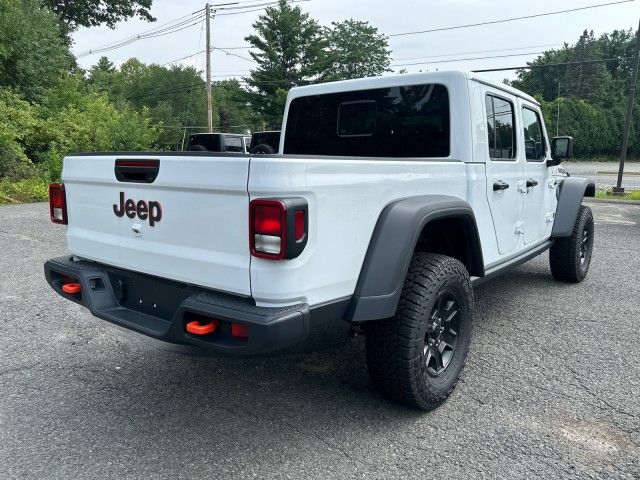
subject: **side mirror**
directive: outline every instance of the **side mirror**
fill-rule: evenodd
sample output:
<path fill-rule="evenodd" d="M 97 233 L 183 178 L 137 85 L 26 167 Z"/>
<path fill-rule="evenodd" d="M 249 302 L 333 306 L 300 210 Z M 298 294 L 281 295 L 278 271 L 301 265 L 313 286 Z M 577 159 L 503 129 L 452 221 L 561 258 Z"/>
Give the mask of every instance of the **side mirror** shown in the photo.
<path fill-rule="evenodd" d="M 574 141 L 573 137 L 567 136 L 559 136 L 553 138 L 551 144 L 551 155 L 552 159 L 547 161 L 547 166 L 557 166 L 564 160 L 572 158 Z"/>

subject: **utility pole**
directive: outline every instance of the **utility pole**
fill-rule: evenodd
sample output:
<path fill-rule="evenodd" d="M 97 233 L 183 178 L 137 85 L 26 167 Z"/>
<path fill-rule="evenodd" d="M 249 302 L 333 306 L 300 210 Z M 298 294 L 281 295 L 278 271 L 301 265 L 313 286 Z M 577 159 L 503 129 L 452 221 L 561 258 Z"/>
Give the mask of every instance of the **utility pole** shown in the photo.
<path fill-rule="evenodd" d="M 560 83 L 558 83 L 557 102 L 557 117 L 556 136 L 559 136 L 559 130 L 560 110 Z"/>
<path fill-rule="evenodd" d="M 206 72 L 207 104 L 208 108 L 207 112 L 208 124 L 208 129 L 209 133 L 213 133 L 213 111 L 211 85 L 211 33 L 210 29 L 211 11 L 210 5 L 208 2 L 205 7 L 206 13 Z"/>
<path fill-rule="evenodd" d="M 631 83 L 629 89 L 627 108 L 623 133 L 623 140 L 620 158 L 619 169 L 617 181 L 617 186 L 613 188 L 613 194 L 624 194 L 624 189 L 622 186 L 622 181 L 629 140 L 630 130 L 633 110 L 635 99 L 636 88 L 640 58 L 640 21 L 636 35 L 636 40 L 633 71 Z"/>

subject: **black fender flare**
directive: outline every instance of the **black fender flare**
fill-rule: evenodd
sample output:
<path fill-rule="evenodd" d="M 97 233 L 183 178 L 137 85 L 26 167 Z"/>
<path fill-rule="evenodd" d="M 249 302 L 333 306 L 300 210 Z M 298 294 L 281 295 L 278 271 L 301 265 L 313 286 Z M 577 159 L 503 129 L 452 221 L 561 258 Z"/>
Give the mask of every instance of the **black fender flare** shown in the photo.
<path fill-rule="evenodd" d="M 381 213 L 374 229 L 355 290 L 346 315 L 346 320 L 356 322 L 388 318 L 394 315 L 413 253 L 423 229 L 432 221 L 445 218 L 459 218 L 463 220 L 466 231 L 473 236 L 468 243 L 470 248 L 469 257 L 472 263 L 469 274 L 480 277 L 484 275 L 484 266 L 479 235 L 473 210 L 467 202 L 459 198 L 445 195 L 425 195 L 401 199 L 386 206 Z"/>
<path fill-rule="evenodd" d="M 578 213 L 580 207 L 585 196 L 590 197 L 595 197 L 595 183 L 590 179 L 578 177 L 567 177 L 561 182 L 558 188 L 558 201 L 551 236 L 555 238 L 562 237 L 566 237 L 571 235 Z"/>

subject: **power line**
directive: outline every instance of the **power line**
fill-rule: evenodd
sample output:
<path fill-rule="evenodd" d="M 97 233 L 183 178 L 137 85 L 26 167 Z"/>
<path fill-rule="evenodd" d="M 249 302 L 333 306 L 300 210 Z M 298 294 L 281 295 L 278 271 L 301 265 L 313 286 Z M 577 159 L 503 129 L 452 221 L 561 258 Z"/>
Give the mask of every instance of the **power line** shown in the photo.
<path fill-rule="evenodd" d="M 79 57 L 105 48 L 109 48 L 124 44 L 127 42 L 136 41 L 142 37 L 162 32 L 185 24 L 190 22 L 196 18 L 201 18 L 202 14 L 198 11 L 188 15 L 180 17 L 159 26 L 136 35 L 105 44 L 98 46 L 93 49 L 82 52 L 78 54 Z M 192 17 L 185 20 L 182 20 L 186 17 Z"/>
<path fill-rule="evenodd" d="M 214 50 L 222 51 L 228 55 L 236 57 L 250 62 L 255 63 L 255 61 L 247 57 L 227 51 L 228 50 L 218 47 L 212 47 L 213 51 Z"/>
<path fill-rule="evenodd" d="M 585 64 L 602 63 L 624 60 L 629 60 L 633 57 L 618 57 L 614 58 L 581 61 L 563 62 L 549 64 L 535 65 L 530 64 L 518 66 L 487 69 L 476 69 L 471 71 L 476 73 L 491 72 L 514 70 L 522 70 L 536 68 L 546 68 L 568 66 Z M 193 85 L 187 84 L 179 88 L 171 90 L 159 91 L 154 91 L 134 97 L 128 97 L 130 99 L 149 97 L 153 98 L 165 96 L 169 94 L 181 92 L 195 87 Z M 252 81 L 249 83 L 260 84 L 289 84 L 290 82 L 286 80 L 264 80 L 262 81 Z M 239 84 L 247 86 L 249 82 L 245 80 L 236 80 Z M 222 85 L 216 85 L 215 82 L 211 84 L 213 88 L 226 88 Z M 313 83 L 312 81 L 297 82 L 301 85 Z M 198 87 L 204 86 L 204 81 Z"/>
<path fill-rule="evenodd" d="M 168 35 L 187 29 L 199 24 L 201 19 L 206 16 L 204 8 L 190 14 L 179 17 L 156 27 L 136 35 L 98 46 L 89 50 L 78 53 L 75 57 L 80 58 L 101 53 L 104 53 L 124 47 L 141 40 Z M 279 4 L 275 1 L 261 3 L 257 3 L 253 0 L 251 4 L 242 6 L 214 7 L 214 11 L 213 16 L 221 16 L 241 14 L 261 10 L 269 6 Z M 223 50 L 247 49 L 252 47 L 245 46 L 231 47 Z M 294 3 L 307 2 L 311 0 L 289 0 L 289 3 Z M 228 10 L 242 10 L 242 11 L 223 13 L 217 13 L 217 11 L 225 11 Z M 246 2 L 234 2 L 225 5 L 233 5 Z M 251 61 L 245 57 L 240 56 L 238 57 Z M 252 7 L 260 7 L 253 10 Z"/>
<path fill-rule="evenodd" d="M 564 66 L 588 64 L 614 62 L 612 61 L 630 60 L 634 57 L 617 57 L 613 58 L 592 60 L 578 61 L 566 62 L 543 64 L 531 64 L 524 66 L 485 69 L 471 70 L 475 73 L 493 72 L 515 70 L 539 68 L 546 68 Z"/>
<path fill-rule="evenodd" d="M 199 51 L 190 55 L 185 56 L 168 62 L 162 64 L 159 66 L 164 66 L 178 62 L 186 59 L 191 58 L 200 54 L 204 53 L 207 50 L 203 50 Z"/>
<path fill-rule="evenodd" d="M 261 4 L 249 5 L 241 7 L 214 8 L 214 16 L 224 16 L 244 14 L 253 12 L 263 10 L 271 6 L 277 5 L 280 2 L 274 1 L 270 2 Z M 297 3 L 308 2 L 311 0 L 288 0 L 287 4 L 288 3 Z M 238 9 L 244 9 L 240 11 L 225 12 L 228 10 L 235 10 Z M 224 13 L 216 13 L 219 11 L 223 11 Z M 251 8 L 253 7 L 259 7 L 257 8 Z"/>
<path fill-rule="evenodd" d="M 272 5 L 276 5 L 280 2 L 276 1 L 271 1 L 263 3 L 255 3 L 251 5 L 243 5 L 237 6 L 233 4 L 228 4 L 234 6 L 229 6 L 225 7 L 225 6 L 217 8 L 214 6 L 211 6 L 215 13 L 217 11 L 236 10 L 245 9 L 256 7 L 267 7 Z M 294 0 L 290 2 L 293 3 Z"/>
<path fill-rule="evenodd" d="M 252 46 L 248 45 L 244 46 L 240 46 L 228 47 L 218 47 L 222 50 L 240 50 L 253 48 Z"/>
<path fill-rule="evenodd" d="M 501 52 L 538 48 L 557 47 L 564 44 L 554 43 L 556 44 L 535 45 L 531 46 L 525 46 L 509 48 L 492 49 L 488 50 L 472 51 L 453 53 L 437 55 L 414 57 L 395 58 L 394 61 L 406 61 L 426 59 L 438 58 L 462 55 L 466 55 L 486 53 Z"/>
<path fill-rule="evenodd" d="M 205 15 L 201 14 L 161 29 L 154 29 L 138 35 L 107 44 L 77 54 L 77 58 L 81 58 L 86 56 L 118 49 L 144 39 L 154 38 L 175 33 L 198 24 Z"/>
<path fill-rule="evenodd" d="M 191 19 L 187 17 L 192 17 L 203 12 L 204 8 L 196 11 L 189 14 L 178 17 L 157 26 L 151 29 L 144 31 L 137 35 L 106 44 L 96 48 L 101 48 L 104 46 L 109 46 L 114 44 L 119 43 L 125 40 L 137 38 L 138 36 L 147 34 L 152 33 L 163 30 L 166 28 L 172 28 L 176 22 L 183 23 L 178 21 L 188 22 Z"/>
<path fill-rule="evenodd" d="M 461 58 L 457 59 L 453 59 L 430 61 L 420 62 L 401 64 L 393 64 L 389 66 L 396 67 L 400 67 L 422 65 L 447 63 L 464 61 L 479 60 L 499 58 L 516 57 L 520 56 L 535 55 L 539 55 L 545 52 L 538 51 L 536 52 L 526 52 L 514 54 L 496 55 L 476 57 Z"/>
<path fill-rule="evenodd" d="M 578 11 L 634 2 L 637 0 L 619 0 L 617 1 L 575 8 L 542 13 L 509 18 L 461 25 L 450 26 L 418 31 L 405 32 L 388 35 L 388 37 L 398 37 L 411 35 L 431 33 L 459 29 L 504 23 L 514 21 L 541 17 L 574 12 Z"/>

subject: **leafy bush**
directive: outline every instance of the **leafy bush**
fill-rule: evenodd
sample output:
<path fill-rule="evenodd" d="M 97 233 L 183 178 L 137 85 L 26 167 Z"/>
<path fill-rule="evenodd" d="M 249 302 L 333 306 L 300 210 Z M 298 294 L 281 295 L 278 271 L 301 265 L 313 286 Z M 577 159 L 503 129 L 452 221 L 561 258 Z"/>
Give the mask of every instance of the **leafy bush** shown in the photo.
<path fill-rule="evenodd" d="M 48 197 L 48 186 L 49 182 L 44 179 L 38 177 L 16 181 L 12 181 L 6 180 L 0 181 L 0 203 L 32 202 L 47 201 Z"/>
<path fill-rule="evenodd" d="M 11 90 L 0 87 L 0 118 L 5 119 L 0 124 L 0 178 L 18 179 L 31 177 L 39 173 L 52 180 L 59 178 L 63 156 L 69 153 L 83 151 L 129 151 L 152 150 L 159 134 L 159 128 L 152 127 L 148 110 L 143 108 L 138 112 L 126 103 L 117 106 L 110 102 L 106 95 L 87 90 L 77 78 L 67 77 L 47 92 L 47 101 L 41 105 L 33 105 Z"/>
<path fill-rule="evenodd" d="M 33 166 L 25 153 L 23 145 L 25 138 L 31 135 L 37 123 L 34 110 L 30 104 L 22 99 L 19 95 L 8 89 L 0 87 L 0 118 L 4 119 L 0 123 L 0 177 L 19 178 L 31 175 L 34 171 Z"/>

